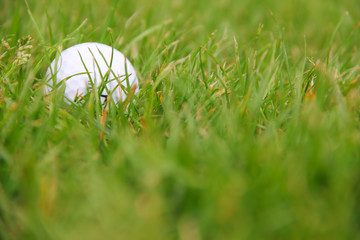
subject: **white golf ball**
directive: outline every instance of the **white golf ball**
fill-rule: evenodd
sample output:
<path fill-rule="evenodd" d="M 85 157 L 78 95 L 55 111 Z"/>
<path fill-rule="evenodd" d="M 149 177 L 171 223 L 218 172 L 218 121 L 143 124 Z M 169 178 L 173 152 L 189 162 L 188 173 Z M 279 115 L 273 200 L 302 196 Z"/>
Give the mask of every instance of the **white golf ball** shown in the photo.
<path fill-rule="evenodd" d="M 66 101 L 73 101 L 77 98 L 81 98 L 94 87 L 98 88 L 102 82 L 106 81 L 102 86 L 107 86 L 101 93 L 101 102 L 104 102 L 110 94 L 115 103 L 125 100 L 126 94 L 122 89 L 120 84 L 127 88 L 134 88 L 137 93 L 139 84 L 134 68 L 121 52 L 109 46 L 100 43 L 91 42 L 75 45 L 61 52 L 59 57 L 53 61 L 47 71 L 46 75 L 47 83 L 45 87 L 45 94 L 47 94 L 54 88 L 61 85 L 60 82 L 64 80 L 65 90 L 64 94 Z"/>

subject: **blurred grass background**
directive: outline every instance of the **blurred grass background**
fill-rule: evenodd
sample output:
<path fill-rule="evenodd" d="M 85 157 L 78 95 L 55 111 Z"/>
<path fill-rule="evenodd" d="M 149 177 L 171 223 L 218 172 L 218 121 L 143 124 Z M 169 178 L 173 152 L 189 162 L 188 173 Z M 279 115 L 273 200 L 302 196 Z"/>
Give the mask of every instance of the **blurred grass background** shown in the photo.
<path fill-rule="evenodd" d="M 328 239 L 360 239 L 360 188 L 359 75 L 360 6 L 356 0 L 283 1 L 273 0 L 166 1 L 162 0 L 53 1 L 45 0 L 40 1 L 2 0 L 0 4 L 0 77 L 0 239 Z M 58 51 L 78 43 L 90 41 L 101 42 L 116 47 L 128 57 L 136 69 L 141 82 L 140 91 L 124 114 L 122 106 L 112 106 L 106 118 L 94 109 L 91 99 L 82 106 L 65 104 L 61 93 L 44 97 L 43 91 L 45 70 Z"/>

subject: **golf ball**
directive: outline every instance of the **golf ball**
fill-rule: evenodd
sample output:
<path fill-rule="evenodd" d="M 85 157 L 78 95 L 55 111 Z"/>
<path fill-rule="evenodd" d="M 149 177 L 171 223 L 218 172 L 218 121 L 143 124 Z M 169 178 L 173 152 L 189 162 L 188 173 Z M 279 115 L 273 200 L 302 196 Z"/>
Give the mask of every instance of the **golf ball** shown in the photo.
<path fill-rule="evenodd" d="M 127 89 L 133 89 L 136 94 L 139 85 L 135 70 L 131 64 L 122 53 L 110 46 L 99 43 L 89 42 L 75 45 L 61 52 L 58 58 L 55 58 L 48 69 L 46 75 L 47 83 L 44 90 L 46 95 L 57 86 L 61 86 L 62 80 L 65 85 L 65 90 L 64 94 L 66 101 L 74 102 L 77 99 L 81 99 L 88 92 L 95 87 L 103 89 L 100 94 L 102 104 L 111 94 L 111 98 L 115 103 L 125 100 L 127 93 L 123 91 L 120 85 L 122 85 Z"/>

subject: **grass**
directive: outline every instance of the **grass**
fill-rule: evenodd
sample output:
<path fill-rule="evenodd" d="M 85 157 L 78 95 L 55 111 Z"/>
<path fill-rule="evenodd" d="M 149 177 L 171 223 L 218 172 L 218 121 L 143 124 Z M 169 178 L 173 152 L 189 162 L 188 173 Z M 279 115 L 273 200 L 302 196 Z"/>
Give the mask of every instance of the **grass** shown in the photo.
<path fill-rule="evenodd" d="M 0 155 L 0 239 L 328 239 L 360 239 L 360 147 L 360 104 L 359 5 L 356 0 L 286 1 L 185 1 L 117 1 L 37 1 L 5 0 L 0 3 Z M 124 113 L 122 106 L 112 106 L 106 116 L 96 109 L 90 97 L 82 106 L 65 104 L 61 90 L 45 97 L 43 93 L 46 69 L 59 51 L 75 44 L 88 41 L 100 42 L 116 47 L 128 57 L 138 72 L 140 90 Z"/>

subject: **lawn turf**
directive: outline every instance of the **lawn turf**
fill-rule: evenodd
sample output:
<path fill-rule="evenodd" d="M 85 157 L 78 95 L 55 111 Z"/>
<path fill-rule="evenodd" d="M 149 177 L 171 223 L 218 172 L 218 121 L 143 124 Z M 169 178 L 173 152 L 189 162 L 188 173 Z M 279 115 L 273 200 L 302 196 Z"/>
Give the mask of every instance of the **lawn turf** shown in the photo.
<path fill-rule="evenodd" d="M 3 0 L 0 4 L 0 178 L 0 239 L 269 239 L 360 239 L 360 49 L 360 6 L 357 0 L 319 0 L 315 2 L 300 0 L 287 1 L 269 0 L 168 1 L 164 0 L 105 1 Z M 43 93 L 46 69 L 60 51 L 75 44 L 90 41 L 100 42 L 113 46 L 127 56 L 137 71 L 140 82 L 140 92 L 125 103 L 117 105 L 110 103 L 106 115 L 93 94 L 87 94 L 84 105 L 64 103 L 61 89 L 46 97 Z"/>

